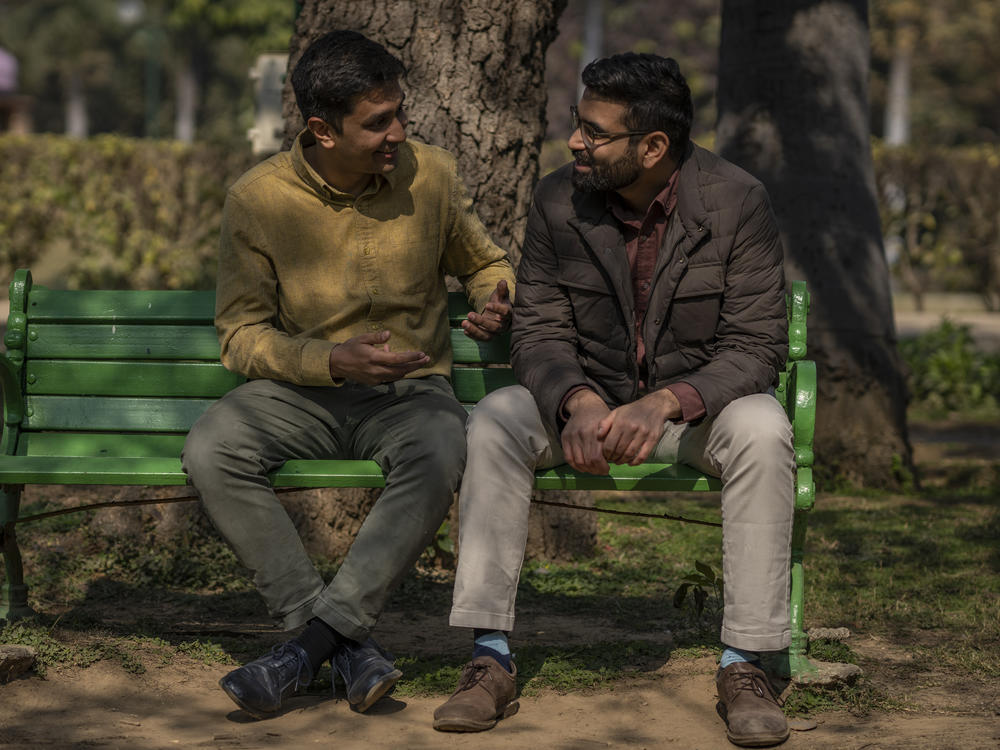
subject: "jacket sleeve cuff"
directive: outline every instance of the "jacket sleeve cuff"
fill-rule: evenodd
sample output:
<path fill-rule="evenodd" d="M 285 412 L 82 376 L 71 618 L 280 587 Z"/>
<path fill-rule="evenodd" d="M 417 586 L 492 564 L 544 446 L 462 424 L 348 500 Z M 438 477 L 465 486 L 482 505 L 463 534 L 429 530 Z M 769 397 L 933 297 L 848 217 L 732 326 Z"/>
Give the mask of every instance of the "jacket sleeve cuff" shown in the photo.
<path fill-rule="evenodd" d="M 701 418 L 706 414 L 706 408 L 703 399 L 697 390 L 689 384 L 684 382 L 672 384 L 664 387 L 672 392 L 679 402 L 681 409 L 681 417 L 679 421 L 685 423 L 691 422 Z"/>
<path fill-rule="evenodd" d="M 557 415 L 561 425 L 564 425 L 569 419 L 571 415 L 566 411 L 566 405 L 571 397 L 578 392 L 582 390 L 590 390 L 589 386 L 585 384 L 581 384 L 571 387 L 565 394 L 559 404 Z"/>

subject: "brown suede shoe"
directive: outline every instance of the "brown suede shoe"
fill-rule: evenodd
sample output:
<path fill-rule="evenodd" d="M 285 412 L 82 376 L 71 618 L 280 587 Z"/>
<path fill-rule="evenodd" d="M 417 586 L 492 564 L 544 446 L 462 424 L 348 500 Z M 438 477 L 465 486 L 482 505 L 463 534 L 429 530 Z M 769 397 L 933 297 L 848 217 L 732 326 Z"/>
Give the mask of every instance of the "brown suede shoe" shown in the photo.
<path fill-rule="evenodd" d="M 465 665 L 456 690 L 449 699 L 435 710 L 433 728 L 440 731 L 469 732 L 482 731 L 492 728 L 500 718 L 506 718 L 516 713 L 519 706 L 515 699 L 516 689 L 516 666 L 512 665 L 513 672 L 509 673 L 492 657 L 480 656 Z"/>
<path fill-rule="evenodd" d="M 716 682 L 719 700 L 718 710 L 727 724 L 727 737 L 734 744 L 746 747 L 760 747 L 780 744 L 788 738 L 789 731 L 786 719 L 774 695 L 764 672 L 752 664 L 745 662 L 738 662 L 717 671 Z"/>

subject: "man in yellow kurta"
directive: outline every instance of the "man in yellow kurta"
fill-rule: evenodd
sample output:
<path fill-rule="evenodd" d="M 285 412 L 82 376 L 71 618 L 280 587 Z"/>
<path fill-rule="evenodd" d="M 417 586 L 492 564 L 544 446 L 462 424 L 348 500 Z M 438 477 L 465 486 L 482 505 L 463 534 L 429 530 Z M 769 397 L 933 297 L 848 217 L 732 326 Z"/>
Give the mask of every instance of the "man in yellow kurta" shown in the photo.
<path fill-rule="evenodd" d="M 223 677 L 220 685 L 239 706 L 258 718 L 278 711 L 284 699 L 306 685 L 326 659 L 345 681 L 349 703 L 362 712 L 392 689 L 401 674 L 370 635 L 389 593 L 428 544 L 448 511 L 465 463 L 465 412 L 450 387 L 451 358 L 445 273 L 460 279 L 475 310 L 463 324 L 466 334 L 484 341 L 509 326 L 513 272 L 505 253 L 492 243 L 474 211 L 449 152 L 406 139 L 402 64 L 379 45 L 354 32 L 334 31 L 316 41 L 302 56 L 291 78 L 305 125 L 290 152 L 278 154 L 248 171 L 232 186 L 226 200 L 219 261 L 216 318 L 223 364 L 250 380 L 215 403 L 193 427 L 183 451 L 184 466 L 214 524 L 249 569 L 270 613 L 288 630 L 303 628 L 293 639 Z M 267 482 L 266 475 L 289 459 L 375 459 L 386 474 L 386 487 L 362 526 L 336 576 L 326 585 L 306 555 L 296 530 Z"/>

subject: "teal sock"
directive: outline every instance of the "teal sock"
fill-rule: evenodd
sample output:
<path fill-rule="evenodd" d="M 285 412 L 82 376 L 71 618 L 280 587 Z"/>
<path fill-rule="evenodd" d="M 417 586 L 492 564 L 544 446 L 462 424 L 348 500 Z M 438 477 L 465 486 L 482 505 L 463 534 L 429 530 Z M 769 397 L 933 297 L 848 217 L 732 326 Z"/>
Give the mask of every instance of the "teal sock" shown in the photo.
<path fill-rule="evenodd" d="M 727 646 L 722 654 L 719 665 L 720 669 L 724 669 L 734 663 L 742 662 L 757 663 L 759 660 L 759 654 L 755 652 L 742 650 Z"/>

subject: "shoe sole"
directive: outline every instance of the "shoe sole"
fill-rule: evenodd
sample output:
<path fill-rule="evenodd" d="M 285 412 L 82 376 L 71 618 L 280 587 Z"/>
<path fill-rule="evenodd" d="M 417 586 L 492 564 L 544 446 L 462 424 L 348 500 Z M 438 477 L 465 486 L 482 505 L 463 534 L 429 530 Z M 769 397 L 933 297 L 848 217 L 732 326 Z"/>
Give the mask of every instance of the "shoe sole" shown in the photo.
<path fill-rule="evenodd" d="M 266 712 L 253 708 L 247 704 L 231 691 L 230 687 L 225 684 L 224 679 L 219 682 L 220 686 L 229 698 L 241 709 L 252 716 L 257 719 L 265 719 L 275 715 L 275 712 Z"/>
<path fill-rule="evenodd" d="M 735 735 L 727 730 L 727 737 L 732 743 L 742 747 L 766 747 L 780 744 L 786 741 L 790 735 L 790 731 L 786 731 L 783 735 L 753 735 L 743 736 Z"/>
<path fill-rule="evenodd" d="M 433 724 L 434 730 L 453 732 L 475 732 L 484 731 L 492 728 L 502 719 L 509 718 L 519 711 L 519 700 L 515 700 L 510 703 L 493 719 L 485 721 L 477 721 L 472 719 L 448 718 L 436 719 Z"/>
<path fill-rule="evenodd" d="M 358 712 L 365 712 L 375 703 L 389 692 L 395 685 L 402 676 L 402 671 L 395 669 L 387 674 L 369 690 L 363 699 L 356 704 L 352 704 L 352 708 Z"/>

